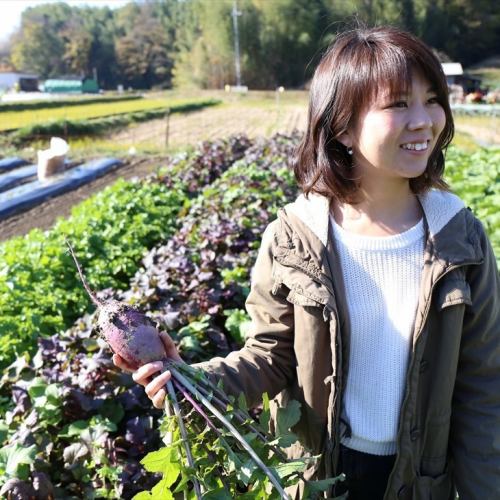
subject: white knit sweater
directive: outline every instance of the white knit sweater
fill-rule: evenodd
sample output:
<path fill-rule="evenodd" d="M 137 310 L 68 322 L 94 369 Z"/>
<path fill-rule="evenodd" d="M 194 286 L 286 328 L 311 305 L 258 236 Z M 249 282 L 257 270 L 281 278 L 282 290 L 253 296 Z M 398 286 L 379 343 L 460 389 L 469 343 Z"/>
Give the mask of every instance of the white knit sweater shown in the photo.
<path fill-rule="evenodd" d="M 344 436 L 341 441 L 345 446 L 367 453 L 378 455 L 395 454 L 399 414 L 404 392 L 414 322 L 417 306 L 424 251 L 424 231 L 423 220 L 405 232 L 385 237 L 363 236 L 345 231 L 331 218 L 344 280 L 351 335 L 350 340 L 349 365 L 346 387 L 343 401 L 342 420 L 348 422 L 351 432 L 351 437 Z"/>

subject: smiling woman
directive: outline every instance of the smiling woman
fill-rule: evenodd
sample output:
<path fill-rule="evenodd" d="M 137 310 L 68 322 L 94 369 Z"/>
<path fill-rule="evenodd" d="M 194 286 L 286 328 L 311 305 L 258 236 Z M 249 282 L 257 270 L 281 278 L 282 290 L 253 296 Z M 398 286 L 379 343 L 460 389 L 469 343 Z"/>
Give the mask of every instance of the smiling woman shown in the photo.
<path fill-rule="evenodd" d="M 252 285 L 246 304 L 252 322 L 244 348 L 224 358 L 219 357 L 198 365 L 235 397 L 244 394 L 250 407 L 265 391 L 279 405 L 298 398 L 304 411 L 294 429 L 302 442 L 287 450 L 291 459 L 306 455 L 306 450 L 322 457 L 319 466 L 310 466 L 303 477 L 323 479 L 343 472 L 347 479 L 334 485 L 327 497 L 348 493 L 349 500 L 451 500 L 457 490 L 462 499 L 497 498 L 500 484 L 500 281 L 492 248 L 481 224 L 442 179 L 445 163 L 444 153 L 454 134 L 445 74 L 431 49 L 409 33 L 390 27 L 351 30 L 338 36 L 320 62 L 312 79 L 307 130 L 294 158 L 295 175 L 303 194 L 279 211 L 277 220 L 267 227 L 252 275 Z M 138 369 L 133 379 L 143 386 L 155 406 L 162 407 L 169 373 L 157 375 L 159 367 L 149 362 Z M 294 498 L 305 498 L 304 489 L 291 492 Z M 127 370 L 125 361 L 115 356 L 115 363 Z"/>

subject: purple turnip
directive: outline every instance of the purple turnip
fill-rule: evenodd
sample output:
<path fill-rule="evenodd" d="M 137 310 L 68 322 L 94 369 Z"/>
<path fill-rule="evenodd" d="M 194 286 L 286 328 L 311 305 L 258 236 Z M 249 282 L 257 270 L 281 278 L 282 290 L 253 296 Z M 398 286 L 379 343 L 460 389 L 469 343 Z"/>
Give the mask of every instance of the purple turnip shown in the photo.
<path fill-rule="evenodd" d="M 160 360 L 165 358 L 165 348 L 158 331 L 150 319 L 144 314 L 132 306 L 122 302 L 112 299 L 104 301 L 100 300 L 90 288 L 87 283 L 78 261 L 69 242 L 66 242 L 77 267 L 80 278 L 86 291 L 97 308 L 97 331 L 106 341 L 113 351 L 124 359 L 131 368 L 135 370 L 147 363 Z"/>

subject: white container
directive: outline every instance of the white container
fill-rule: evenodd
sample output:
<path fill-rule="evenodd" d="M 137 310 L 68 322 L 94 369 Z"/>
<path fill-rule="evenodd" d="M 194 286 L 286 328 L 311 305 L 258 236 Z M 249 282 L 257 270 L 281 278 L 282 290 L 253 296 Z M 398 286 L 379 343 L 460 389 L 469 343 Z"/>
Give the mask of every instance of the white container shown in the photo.
<path fill-rule="evenodd" d="M 65 157 L 69 150 L 69 145 L 64 139 L 56 137 L 52 137 L 50 143 L 50 148 L 46 150 L 38 150 L 38 163 L 37 174 L 40 181 L 47 179 L 47 178 L 56 174 L 64 169 Z"/>

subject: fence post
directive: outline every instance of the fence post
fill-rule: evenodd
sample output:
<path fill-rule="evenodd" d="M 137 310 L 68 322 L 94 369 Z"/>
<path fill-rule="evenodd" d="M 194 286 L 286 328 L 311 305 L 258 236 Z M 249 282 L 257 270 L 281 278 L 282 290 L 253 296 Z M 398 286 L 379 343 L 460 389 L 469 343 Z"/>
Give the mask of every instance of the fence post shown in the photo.
<path fill-rule="evenodd" d="M 165 146 L 168 150 L 169 140 L 169 130 L 170 112 L 170 108 L 167 108 L 166 113 L 166 125 L 165 142 Z"/>

